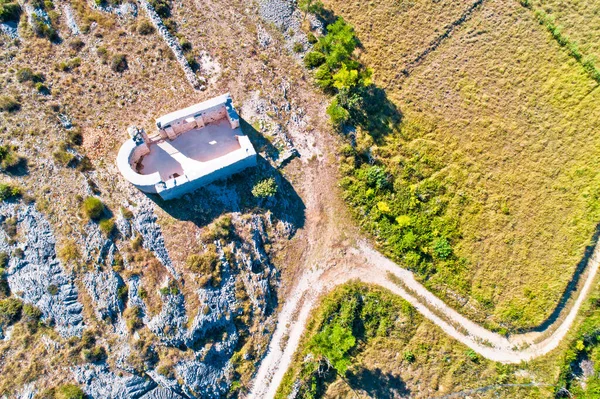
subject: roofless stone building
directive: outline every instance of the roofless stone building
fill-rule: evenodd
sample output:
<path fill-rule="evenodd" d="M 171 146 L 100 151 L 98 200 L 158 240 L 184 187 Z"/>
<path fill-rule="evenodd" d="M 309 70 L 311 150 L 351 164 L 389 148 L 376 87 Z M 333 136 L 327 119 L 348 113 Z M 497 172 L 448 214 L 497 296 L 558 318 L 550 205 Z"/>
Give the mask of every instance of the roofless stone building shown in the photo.
<path fill-rule="evenodd" d="M 143 192 L 159 194 L 165 200 L 176 198 L 218 179 L 225 178 L 246 168 L 256 165 L 256 152 L 248 137 L 244 135 L 239 126 L 239 116 L 233 107 L 230 95 L 226 94 L 195 105 L 168 114 L 156 119 L 157 132 L 150 136 L 141 129 L 134 127 L 127 128 L 131 138 L 121 145 L 117 158 L 117 164 L 120 171 L 125 178 Z"/>

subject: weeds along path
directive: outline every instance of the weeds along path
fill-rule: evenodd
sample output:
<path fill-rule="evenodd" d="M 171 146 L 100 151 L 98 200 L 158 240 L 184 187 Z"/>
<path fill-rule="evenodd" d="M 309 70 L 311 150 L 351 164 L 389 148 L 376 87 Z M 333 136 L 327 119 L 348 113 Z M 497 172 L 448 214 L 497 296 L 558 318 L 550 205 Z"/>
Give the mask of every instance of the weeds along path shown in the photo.
<path fill-rule="evenodd" d="M 581 290 L 572 292 L 571 296 L 577 295 L 577 298 L 563 319 L 555 322 L 544 330 L 534 334 L 518 334 L 507 338 L 484 328 L 461 315 L 430 292 L 416 280 L 413 273 L 401 267 L 383 256 L 364 241 L 360 241 L 346 251 L 349 257 L 355 259 L 353 268 L 346 264 L 319 271 L 311 270 L 303 275 L 279 315 L 277 326 L 266 355 L 261 363 L 248 398 L 273 398 L 285 374 L 300 343 L 303 330 L 313 307 L 317 304 L 319 296 L 339 285 L 355 279 L 368 283 L 380 285 L 411 303 L 422 315 L 434 323 L 446 333 L 489 360 L 505 363 L 520 363 L 548 353 L 557 347 L 572 325 L 583 302 L 592 286 L 600 264 L 600 244 L 597 244 L 587 266 L 587 276 Z"/>

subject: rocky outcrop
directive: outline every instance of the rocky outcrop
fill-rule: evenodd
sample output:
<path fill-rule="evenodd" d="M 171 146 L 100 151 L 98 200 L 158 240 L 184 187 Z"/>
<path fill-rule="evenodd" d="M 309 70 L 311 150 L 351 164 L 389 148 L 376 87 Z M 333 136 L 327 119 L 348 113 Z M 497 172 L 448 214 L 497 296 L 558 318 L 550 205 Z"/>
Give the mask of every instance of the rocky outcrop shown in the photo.
<path fill-rule="evenodd" d="M 96 315 L 99 319 L 108 321 L 112 323 L 116 320 L 123 309 L 123 303 L 118 291 L 124 284 L 120 276 L 112 270 L 104 271 L 97 270 L 95 271 L 86 273 L 83 280 L 86 288 L 94 304 L 95 311 Z"/>
<path fill-rule="evenodd" d="M 72 372 L 77 382 L 81 385 L 88 396 L 92 398 L 113 399 L 120 399 L 124 398 L 131 399 L 170 399 L 179 398 L 180 396 L 173 392 L 160 387 L 150 378 L 132 374 L 125 375 L 121 372 L 117 374 L 113 372 L 105 365 L 87 365 L 72 368 Z"/>
<path fill-rule="evenodd" d="M 54 326 L 58 333 L 65 337 L 81 335 L 83 327 L 82 306 L 78 301 L 78 294 L 77 289 L 57 258 L 55 246 L 55 239 L 49 222 L 32 206 L 20 206 L 16 204 L 1 204 L 0 209 L 0 218 L 16 217 L 18 229 L 24 238 L 23 242 L 9 244 L 6 235 L 2 233 L 0 239 L 0 250 L 12 254 L 7 272 L 7 278 L 11 292 L 24 300 L 37 306 L 42 312 L 44 321 Z"/>
<path fill-rule="evenodd" d="M 155 257 L 164 265 L 174 278 L 179 278 L 178 274 L 175 270 L 166 248 L 164 238 L 160 227 L 157 222 L 157 218 L 149 201 L 147 200 L 141 203 L 133 219 L 133 228 L 140 233 L 143 239 L 143 246 L 154 253 Z"/>

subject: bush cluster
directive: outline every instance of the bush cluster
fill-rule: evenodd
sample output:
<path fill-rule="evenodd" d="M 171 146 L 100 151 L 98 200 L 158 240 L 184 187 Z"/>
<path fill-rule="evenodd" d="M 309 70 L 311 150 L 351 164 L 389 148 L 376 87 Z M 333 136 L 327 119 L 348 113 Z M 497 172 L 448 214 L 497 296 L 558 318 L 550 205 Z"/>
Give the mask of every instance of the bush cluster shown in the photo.
<path fill-rule="evenodd" d="M 3 201 L 13 198 L 18 197 L 22 195 L 22 191 L 19 187 L 6 183 L 0 183 L 0 202 Z"/>
<path fill-rule="evenodd" d="M 260 181 L 255 184 L 252 189 L 252 195 L 257 198 L 266 198 L 275 196 L 278 188 L 276 183 L 275 178 L 271 177 Z"/>
<path fill-rule="evenodd" d="M 20 102 L 13 97 L 11 96 L 6 95 L 2 95 L 1 97 L 0 95 L 0 111 L 9 112 L 15 112 L 19 110 L 20 110 L 21 106 L 20 107 Z"/>
<path fill-rule="evenodd" d="M 46 22 L 43 18 L 36 14 L 32 14 L 32 27 L 33 31 L 36 35 L 40 37 L 44 37 L 52 41 L 56 41 L 59 37 L 57 31 L 52 27 L 51 23 Z"/>
<path fill-rule="evenodd" d="M 151 22 L 146 19 L 144 19 L 138 23 L 137 28 L 137 32 L 142 35 L 149 35 L 154 33 L 155 29 Z"/>
<path fill-rule="evenodd" d="M 128 69 L 128 65 L 126 56 L 123 54 L 114 54 L 111 60 L 111 69 L 115 72 L 121 73 Z"/>
<path fill-rule="evenodd" d="M 16 147 L 7 145 L 2 145 L 0 148 L 0 171 L 6 171 L 16 167 L 25 159 L 16 153 Z"/>
<path fill-rule="evenodd" d="M 103 215 L 105 207 L 101 200 L 95 197 L 91 196 L 85 199 L 82 206 L 84 214 L 91 220 L 98 220 Z"/>
<path fill-rule="evenodd" d="M 358 283 L 351 283 L 338 288 L 331 294 L 326 297 L 308 328 L 311 332 L 304 349 L 305 360 L 301 365 L 299 376 L 295 383 L 299 397 L 320 397 L 327 388 L 327 382 L 333 380 L 336 374 L 344 378 L 355 357 L 367 340 L 378 337 L 388 337 L 395 328 L 399 317 L 409 319 L 402 325 L 411 326 L 414 309 L 406 302 L 383 296 L 380 291 L 370 289 L 366 286 Z M 408 350 L 404 356 L 407 361 L 414 362 L 417 358 Z M 411 331 L 402 331 L 403 335 L 412 336 Z"/>
<path fill-rule="evenodd" d="M 18 2 L 15 1 L 13 2 L 5 0 L 0 0 L 0 22 L 18 21 L 20 17 L 22 10 Z"/>

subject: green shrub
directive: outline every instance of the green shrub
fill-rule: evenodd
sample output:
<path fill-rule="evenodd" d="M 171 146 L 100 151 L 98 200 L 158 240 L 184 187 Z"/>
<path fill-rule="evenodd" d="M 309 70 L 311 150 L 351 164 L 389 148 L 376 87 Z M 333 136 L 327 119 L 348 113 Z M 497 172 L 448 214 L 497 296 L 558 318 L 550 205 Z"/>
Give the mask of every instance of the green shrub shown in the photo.
<path fill-rule="evenodd" d="M 465 352 L 466 355 L 471 361 L 476 363 L 479 362 L 479 357 L 477 353 L 471 349 L 470 349 Z"/>
<path fill-rule="evenodd" d="M 131 246 L 134 251 L 135 251 L 139 250 L 142 246 L 143 242 L 143 238 L 141 235 L 137 234 L 132 240 L 131 242 Z"/>
<path fill-rule="evenodd" d="M 41 319 L 42 315 L 42 314 L 41 310 L 37 307 L 31 304 L 27 303 L 23 305 L 22 312 L 22 320 L 28 323 L 36 323 Z"/>
<path fill-rule="evenodd" d="M 121 214 L 122 214 L 124 219 L 129 220 L 131 220 L 132 219 L 134 215 L 132 211 L 124 207 L 121 207 Z"/>
<path fill-rule="evenodd" d="M 22 192 L 20 188 L 6 183 L 0 183 L 0 202 L 3 201 L 23 195 L 22 194 Z"/>
<path fill-rule="evenodd" d="M 36 83 L 43 82 L 45 79 L 43 75 L 39 73 L 35 73 L 29 68 L 20 68 L 16 73 L 16 75 L 18 82 L 22 83 L 27 82 L 32 82 Z"/>
<path fill-rule="evenodd" d="M 0 301 L 0 325 L 8 325 L 13 323 L 19 320 L 21 316 L 22 312 L 23 304 L 21 300 L 14 298 L 8 298 Z"/>
<path fill-rule="evenodd" d="M 106 63 L 108 59 L 108 51 L 106 47 L 101 46 L 97 48 L 96 53 L 100 59 L 101 59 L 102 63 Z"/>
<path fill-rule="evenodd" d="M 410 363 L 413 363 L 416 359 L 415 355 L 410 351 L 405 351 L 403 354 L 403 359 Z"/>
<path fill-rule="evenodd" d="M 311 68 L 315 68 L 325 63 L 326 58 L 324 54 L 320 52 L 316 51 L 310 51 L 304 58 L 304 63 L 306 67 Z"/>
<path fill-rule="evenodd" d="M 107 237 L 111 235 L 114 230 L 115 224 L 114 219 L 110 218 L 111 219 L 104 219 L 99 222 L 99 227 L 102 233 Z"/>
<path fill-rule="evenodd" d="M 58 286 L 54 284 L 49 284 L 47 288 L 47 292 L 51 295 L 54 296 L 58 294 L 59 290 Z"/>
<path fill-rule="evenodd" d="M 188 256 L 186 263 L 188 268 L 195 273 L 208 274 L 212 273 L 218 265 L 219 259 L 217 255 L 214 251 L 210 251 L 202 254 L 193 254 Z"/>
<path fill-rule="evenodd" d="M 187 52 L 192 50 L 192 43 L 185 39 L 181 39 L 179 43 L 183 52 Z"/>
<path fill-rule="evenodd" d="M 260 181 L 255 184 L 252 189 L 252 195 L 257 198 L 266 198 L 275 196 L 278 188 L 275 179 L 271 177 Z"/>
<path fill-rule="evenodd" d="M 46 95 L 50 94 L 50 91 L 48 87 L 42 83 L 40 82 L 39 82 L 35 84 L 35 86 L 36 90 L 40 93 Z"/>
<path fill-rule="evenodd" d="M 137 28 L 137 32 L 142 35 L 149 35 L 154 33 L 155 29 L 151 22 L 146 19 L 144 19 L 138 23 Z"/>
<path fill-rule="evenodd" d="M 316 36 L 311 32 L 310 31 L 307 35 L 307 39 L 310 44 L 314 44 L 318 42 L 318 40 Z"/>
<path fill-rule="evenodd" d="M 82 144 L 83 142 L 83 137 L 79 128 L 75 127 L 67 131 L 67 142 L 72 145 L 78 146 Z"/>
<path fill-rule="evenodd" d="M 0 22 L 17 21 L 19 20 L 22 10 L 20 6 L 17 2 L 5 2 L 3 0 L 0 4 Z"/>
<path fill-rule="evenodd" d="M 118 288 L 117 292 L 117 296 L 120 301 L 124 303 L 127 301 L 128 295 L 128 286 L 126 285 L 122 285 Z"/>
<path fill-rule="evenodd" d="M 336 96 L 328 107 L 326 111 L 329 116 L 331 121 L 334 126 L 338 127 L 346 123 L 350 119 L 350 115 L 347 109 L 341 105 L 340 105 L 339 101 Z"/>
<path fill-rule="evenodd" d="M 95 197 L 90 196 L 85 199 L 83 203 L 83 212 L 89 219 L 93 220 L 97 220 L 101 217 L 104 212 L 105 207 L 101 200 Z"/>
<path fill-rule="evenodd" d="M 61 260 L 66 263 L 72 262 L 80 259 L 81 255 L 78 248 L 77 244 L 72 240 L 67 240 L 58 250 L 58 255 Z"/>
<path fill-rule="evenodd" d="M 66 143 L 62 142 L 58 147 L 52 154 L 55 161 L 60 165 L 65 167 L 74 165 L 75 159 L 76 159 L 75 155 L 68 151 L 68 147 Z"/>
<path fill-rule="evenodd" d="M 134 306 L 126 309 L 123 314 L 126 321 L 126 324 L 129 331 L 131 333 L 143 327 L 142 314 L 142 309 L 138 306 Z"/>
<path fill-rule="evenodd" d="M 126 57 L 124 54 L 116 54 L 112 57 L 111 62 L 111 69 L 115 72 L 121 73 L 128 69 L 128 65 Z"/>
<path fill-rule="evenodd" d="M 18 259 L 22 259 L 24 256 L 24 251 L 20 248 L 18 247 L 14 249 L 13 253 L 13 257 L 17 258 Z"/>
<path fill-rule="evenodd" d="M 56 389 L 56 399 L 85 399 L 86 396 L 82 389 L 78 386 L 73 384 L 64 384 Z"/>
<path fill-rule="evenodd" d="M 16 148 L 8 145 L 0 146 L 0 170 L 5 171 L 15 167 L 19 165 L 24 159 L 23 157 L 19 156 L 16 152 Z"/>
<path fill-rule="evenodd" d="M 197 71 L 199 69 L 199 65 L 197 61 L 196 56 L 192 53 L 188 53 L 186 56 L 186 60 L 188 64 L 193 71 Z"/>
<path fill-rule="evenodd" d="M 9 112 L 14 112 L 19 111 L 21 107 L 19 101 L 18 101 L 13 97 L 6 95 L 2 95 L 4 96 L 0 96 L 0 111 Z"/>
<path fill-rule="evenodd" d="M 304 51 L 304 45 L 302 43 L 298 42 L 295 42 L 293 46 L 293 51 L 296 53 L 300 53 Z"/>
<path fill-rule="evenodd" d="M 162 18 L 166 18 L 170 17 L 171 13 L 171 9 L 170 2 L 169 0 L 150 0 L 150 3 L 158 15 Z"/>
<path fill-rule="evenodd" d="M 232 220 L 230 215 L 223 215 L 214 221 L 212 225 L 205 229 L 202 236 L 203 240 L 208 241 L 212 241 L 229 238 L 231 234 L 233 226 Z"/>
<path fill-rule="evenodd" d="M 78 38 L 73 38 L 69 43 L 69 47 L 73 50 L 77 52 L 81 51 L 85 45 L 85 44 L 82 40 Z"/>
<path fill-rule="evenodd" d="M 104 361 L 107 357 L 105 348 L 101 346 L 95 346 L 90 349 L 84 349 L 82 352 L 82 356 L 85 361 L 92 363 L 98 363 Z"/>
<path fill-rule="evenodd" d="M 450 244 L 446 238 L 440 238 L 434 241 L 434 252 L 437 258 L 442 259 L 444 260 L 449 258 L 452 254 L 452 248 Z"/>

